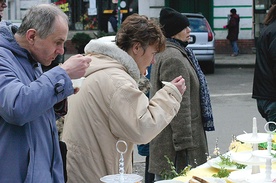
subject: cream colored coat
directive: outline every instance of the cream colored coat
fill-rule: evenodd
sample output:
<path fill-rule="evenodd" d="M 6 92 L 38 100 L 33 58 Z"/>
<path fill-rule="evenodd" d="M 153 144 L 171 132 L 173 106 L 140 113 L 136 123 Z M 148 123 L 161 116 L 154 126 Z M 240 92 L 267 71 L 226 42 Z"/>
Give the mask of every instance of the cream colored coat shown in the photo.
<path fill-rule="evenodd" d="M 128 147 L 127 151 L 124 155 L 126 173 L 132 173 L 132 153 L 134 144 L 142 144 L 147 143 L 165 128 L 177 113 L 179 109 L 182 96 L 175 86 L 169 83 L 159 90 L 153 98 L 149 101 L 146 95 L 138 89 L 137 81 L 140 79 L 140 73 L 138 67 L 134 60 L 125 52 L 120 49 L 113 43 L 104 43 L 93 40 L 85 48 L 85 53 L 91 53 L 92 62 L 86 73 L 86 78 L 79 92 L 69 98 L 68 113 L 65 118 L 65 124 L 63 132 L 62 140 L 66 142 L 68 148 L 67 159 L 68 183 L 86 182 L 101 183 L 100 178 L 106 175 L 118 173 L 120 155 L 116 150 L 115 144 L 119 140 L 127 141 Z"/>

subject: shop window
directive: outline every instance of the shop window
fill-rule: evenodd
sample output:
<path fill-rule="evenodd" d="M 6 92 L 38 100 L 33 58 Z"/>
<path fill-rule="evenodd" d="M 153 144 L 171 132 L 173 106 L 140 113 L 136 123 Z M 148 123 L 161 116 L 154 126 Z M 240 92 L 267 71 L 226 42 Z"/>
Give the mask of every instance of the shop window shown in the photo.
<path fill-rule="evenodd" d="M 89 16 L 88 13 L 86 13 L 81 16 L 80 17 L 80 23 L 81 21 L 83 25 L 83 29 L 86 30 L 91 30 L 98 29 L 98 23 L 97 16 Z"/>
<path fill-rule="evenodd" d="M 264 10 L 268 9 L 269 5 L 269 1 L 265 0 L 255 0 L 255 10 Z"/>

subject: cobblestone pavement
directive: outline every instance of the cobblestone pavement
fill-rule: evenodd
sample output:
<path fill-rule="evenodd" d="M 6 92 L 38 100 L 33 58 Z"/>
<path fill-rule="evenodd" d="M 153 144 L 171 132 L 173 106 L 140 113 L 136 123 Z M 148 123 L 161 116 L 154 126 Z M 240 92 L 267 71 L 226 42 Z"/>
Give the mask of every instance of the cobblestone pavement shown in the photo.
<path fill-rule="evenodd" d="M 134 162 L 133 167 L 133 173 L 136 174 L 137 174 L 143 177 L 143 179 L 142 183 L 144 183 L 144 179 L 145 169 L 145 162 Z"/>

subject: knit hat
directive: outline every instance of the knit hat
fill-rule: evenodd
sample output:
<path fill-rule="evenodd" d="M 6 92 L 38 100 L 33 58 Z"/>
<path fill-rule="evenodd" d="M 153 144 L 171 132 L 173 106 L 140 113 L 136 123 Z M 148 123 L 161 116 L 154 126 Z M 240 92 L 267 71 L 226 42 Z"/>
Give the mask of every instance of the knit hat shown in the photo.
<path fill-rule="evenodd" d="M 189 22 L 188 18 L 175 10 L 171 8 L 167 7 L 164 7 L 160 12 L 160 16 L 159 21 L 161 25 L 163 30 L 166 37 L 169 38 L 175 35 L 180 32 L 188 26 L 189 26 Z"/>

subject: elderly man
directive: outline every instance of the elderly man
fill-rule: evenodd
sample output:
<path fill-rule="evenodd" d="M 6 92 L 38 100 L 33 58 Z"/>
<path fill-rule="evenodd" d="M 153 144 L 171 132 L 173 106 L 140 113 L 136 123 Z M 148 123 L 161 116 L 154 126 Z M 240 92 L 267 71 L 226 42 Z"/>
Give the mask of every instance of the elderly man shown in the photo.
<path fill-rule="evenodd" d="M 64 102 L 68 96 L 74 93 L 74 89 L 72 85 L 71 79 L 79 78 L 83 76 L 90 63 L 91 59 L 80 55 L 72 56 L 61 66 L 57 66 L 42 74 L 41 64 L 48 67 L 57 55 L 64 53 L 64 42 L 66 41 L 68 33 L 68 17 L 55 5 L 46 4 L 32 7 L 23 19 L 21 25 L 15 34 L 11 31 L 11 26 L 5 21 L 0 22 L 0 94 L 1 98 L 0 103 L 0 155 L 1 159 L 0 168 L 0 182 L 23 182 L 28 183 L 32 182 L 59 183 L 64 183 L 63 164 L 59 147 L 58 134 L 56 124 L 56 119 L 61 115 L 66 114 L 66 103 Z"/>

